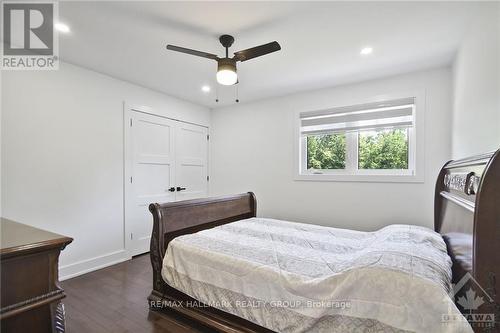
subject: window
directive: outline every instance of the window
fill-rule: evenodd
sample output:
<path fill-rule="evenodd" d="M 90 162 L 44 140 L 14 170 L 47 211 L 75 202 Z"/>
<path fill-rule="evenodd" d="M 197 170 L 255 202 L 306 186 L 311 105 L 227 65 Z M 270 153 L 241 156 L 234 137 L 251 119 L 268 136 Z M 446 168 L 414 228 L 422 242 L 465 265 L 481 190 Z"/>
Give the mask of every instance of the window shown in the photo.
<path fill-rule="evenodd" d="M 416 98 L 412 97 L 380 102 L 349 106 L 325 110 L 304 112 L 299 113 L 300 157 L 298 179 L 321 180 L 376 180 L 405 181 L 415 178 L 416 172 L 415 158 L 416 154 Z"/>

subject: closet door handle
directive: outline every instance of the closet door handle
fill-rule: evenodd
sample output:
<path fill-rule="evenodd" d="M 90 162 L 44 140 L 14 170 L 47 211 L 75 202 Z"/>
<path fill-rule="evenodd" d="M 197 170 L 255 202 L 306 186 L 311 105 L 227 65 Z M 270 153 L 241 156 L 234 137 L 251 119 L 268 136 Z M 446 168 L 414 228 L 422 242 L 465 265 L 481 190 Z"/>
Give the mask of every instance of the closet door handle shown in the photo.
<path fill-rule="evenodd" d="M 176 188 L 175 190 L 175 187 L 171 187 L 167 190 L 170 192 L 175 192 Z"/>
<path fill-rule="evenodd" d="M 182 191 L 187 189 L 184 187 L 177 187 L 177 189 L 176 187 L 177 191 Z"/>

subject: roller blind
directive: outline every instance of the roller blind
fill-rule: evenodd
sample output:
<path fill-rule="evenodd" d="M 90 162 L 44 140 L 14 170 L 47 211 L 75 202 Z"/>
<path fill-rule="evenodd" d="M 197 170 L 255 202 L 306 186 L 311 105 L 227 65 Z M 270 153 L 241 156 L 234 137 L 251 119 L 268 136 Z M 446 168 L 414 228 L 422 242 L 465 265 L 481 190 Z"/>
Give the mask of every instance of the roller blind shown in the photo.
<path fill-rule="evenodd" d="M 311 135 L 341 133 L 345 132 L 398 127 L 408 127 L 413 125 L 415 102 L 415 97 L 407 98 L 389 101 L 349 106 L 317 111 L 304 112 L 300 113 L 301 135 Z"/>

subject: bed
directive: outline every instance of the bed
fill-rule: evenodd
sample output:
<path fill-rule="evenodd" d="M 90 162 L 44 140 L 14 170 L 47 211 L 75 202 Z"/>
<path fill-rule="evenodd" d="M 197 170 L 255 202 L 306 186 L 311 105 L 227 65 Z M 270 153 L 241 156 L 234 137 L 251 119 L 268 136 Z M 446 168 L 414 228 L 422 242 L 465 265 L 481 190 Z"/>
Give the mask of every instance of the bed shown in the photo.
<path fill-rule="evenodd" d="M 436 183 L 434 231 L 423 227 L 403 225 L 391 225 L 373 232 L 360 232 L 256 217 L 256 199 L 253 193 L 172 203 L 150 205 L 154 223 L 150 254 L 153 268 L 153 289 L 148 299 L 151 311 L 173 310 L 212 329 L 222 332 L 405 332 L 411 331 L 446 332 L 494 331 L 498 329 L 499 307 L 496 277 L 500 272 L 499 261 L 492 253 L 500 253 L 500 188 L 500 159 L 497 152 L 449 162 L 441 169 Z M 476 293 L 471 301 L 470 289 Z"/>

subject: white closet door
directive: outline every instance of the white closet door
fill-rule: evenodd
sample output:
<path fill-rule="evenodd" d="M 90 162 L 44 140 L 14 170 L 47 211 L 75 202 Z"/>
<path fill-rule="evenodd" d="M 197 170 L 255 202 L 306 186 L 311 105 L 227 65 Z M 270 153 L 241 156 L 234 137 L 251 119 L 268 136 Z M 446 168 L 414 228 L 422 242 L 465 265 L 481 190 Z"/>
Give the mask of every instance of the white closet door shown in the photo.
<path fill-rule="evenodd" d="M 177 126 L 176 135 L 176 201 L 205 197 L 208 195 L 208 129 L 205 127 L 179 122 Z"/>
<path fill-rule="evenodd" d="M 164 118 L 137 112 L 131 112 L 131 136 L 130 144 L 132 151 L 132 161 L 129 198 L 126 203 L 126 229 L 129 234 L 131 255 L 136 255 L 149 251 L 152 228 L 152 216 L 148 209 L 149 203 L 164 203 L 176 200 L 176 194 L 173 190 L 175 184 L 175 145 L 174 145 L 177 122 Z"/>

